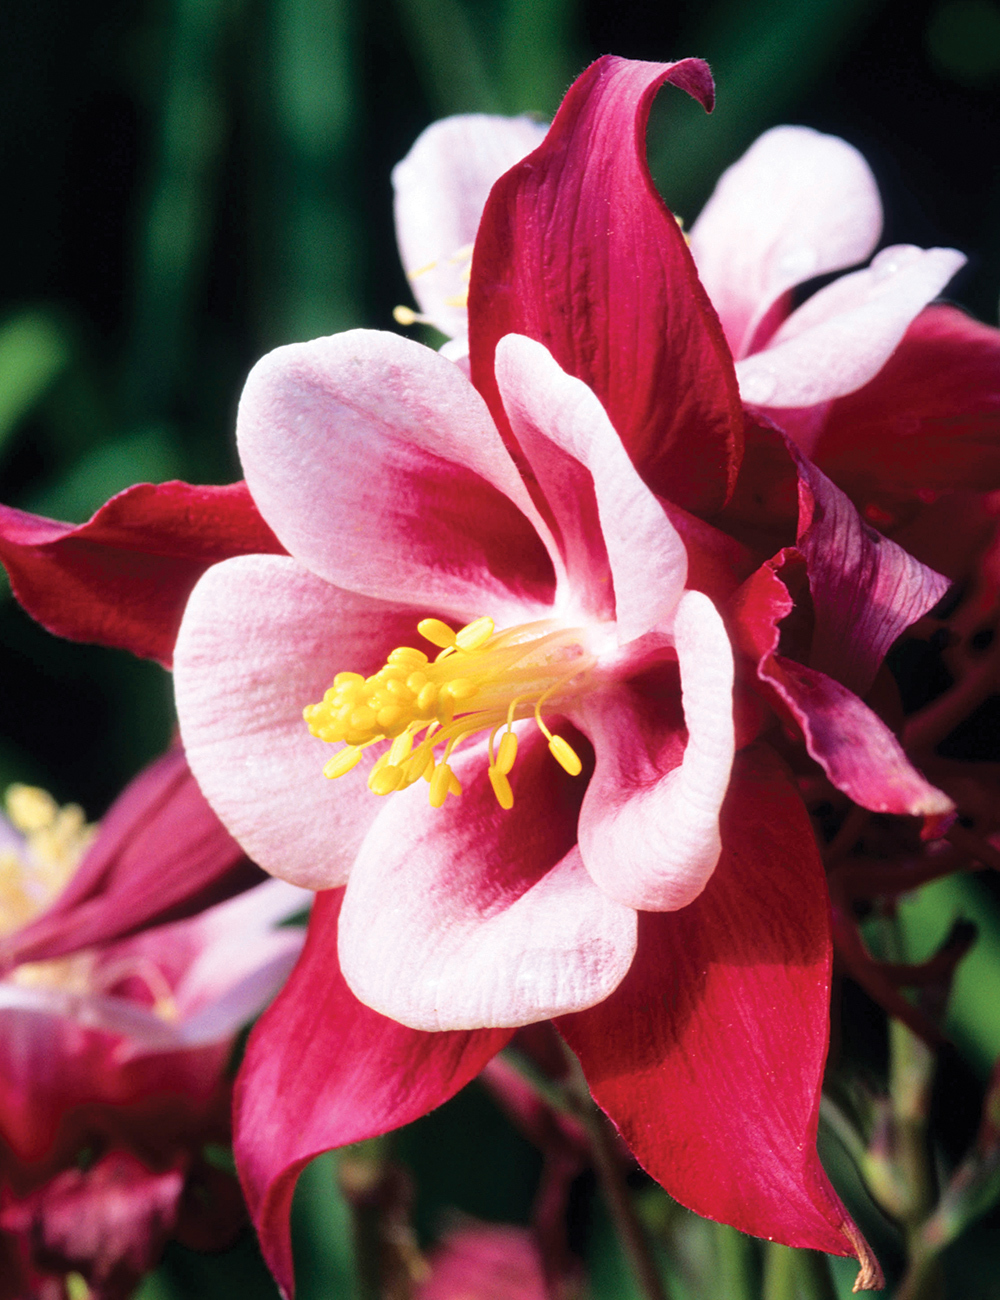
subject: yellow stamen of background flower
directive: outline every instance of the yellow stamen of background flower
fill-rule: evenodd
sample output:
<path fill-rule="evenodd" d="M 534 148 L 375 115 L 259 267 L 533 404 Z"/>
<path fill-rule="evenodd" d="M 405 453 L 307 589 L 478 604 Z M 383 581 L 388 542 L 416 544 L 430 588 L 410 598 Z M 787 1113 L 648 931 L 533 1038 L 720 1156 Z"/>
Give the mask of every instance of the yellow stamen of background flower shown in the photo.
<path fill-rule="evenodd" d="M 82 808 L 72 803 L 61 808 L 46 790 L 16 783 L 8 788 L 5 798 L 8 820 L 24 838 L 23 850 L 0 853 L 0 934 L 7 934 L 22 927 L 50 906 L 72 877 L 98 829 L 86 823 Z M 176 1021 L 180 1016 L 170 983 L 156 963 L 146 956 L 123 957 L 103 966 L 97 952 L 84 950 L 66 957 L 18 964 L 5 978 L 22 987 L 53 989 L 81 996 L 104 992 L 129 979 L 140 979 L 152 996 L 152 1011 L 163 1020 Z"/>
<path fill-rule="evenodd" d="M 518 753 L 513 721 L 533 716 L 561 767 L 574 776 L 583 769 L 579 758 L 565 739 L 552 733 L 541 716 L 547 702 L 557 711 L 587 688 L 595 659 L 585 651 L 581 632 L 547 620 L 497 632 L 492 619 L 485 615 L 456 630 L 436 617 L 419 622 L 418 632 L 440 651 L 432 662 L 424 651 L 406 645 L 391 651 L 383 668 L 368 678 L 351 671 L 339 672 L 321 701 L 302 711 L 312 734 L 322 740 L 346 745 L 324 765 L 324 774 L 334 779 L 354 769 L 368 746 L 390 741 L 369 772 L 368 787 L 382 797 L 422 779 L 428 780 L 431 806 L 441 807 L 449 794 L 461 795 L 461 786 L 448 760 L 457 744 L 488 730 L 488 776 L 500 806 L 508 810 L 513 804 L 513 792 L 508 777 Z M 496 735 L 504 732 L 495 748 Z"/>
<path fill-rule="evenodd" d="M 433 325 L 433 322 L 427 317 L 419 313 L 404 305 L 397 305 L 393 310 L 393 319 L 400 325 L 404 327 L 409 327 L 415 324 L 422 324 Z"/>
<path fill-rule="evenodd" d="M 20 928 L 49 906 L 70 880 L 97 829 L 87 824 L 81 808 L 73 803 L 60 808 L 49 793 L 36 787 L 15 783 L 7 789 L 5 800 L 7 814 L 11 823 L 24 837 L 23 851 L 7 850 L 0 853 L 0 934 L 10 933 Z"/>

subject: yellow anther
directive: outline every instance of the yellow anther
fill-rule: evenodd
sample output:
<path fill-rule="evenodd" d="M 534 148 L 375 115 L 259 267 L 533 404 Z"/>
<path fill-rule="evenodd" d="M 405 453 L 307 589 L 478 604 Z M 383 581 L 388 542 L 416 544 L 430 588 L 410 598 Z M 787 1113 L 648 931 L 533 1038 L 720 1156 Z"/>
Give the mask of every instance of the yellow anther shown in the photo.
<path fill-rule="evenodd" d="M 579 775 L 582 770 L 582 762 L 567 741 L 558 735 L 552 735 L 549 741 L 549 749 L 555 759 L 569 774 L 574 776 Z"/>
<path fill-rule="evenodd" d="M 444 305 L 456 308 L 464 308 L 468 306 L 468 292 L 464 292 L 458 295 L 450 296 L 444 299 Z"/>
<path fill-rule="evenodd" d="M 470 651 L 478 649 L 494 634 L 494 621 L 490 618 L 485 616 L 476 619 L 458 631 L 455 637 L 456 644 L 463 650 Z"/>
<path fill-rule="evenodd" d="M 490 766 L 487 771 L 495 795 L 500 806 L 505 810 L 512 809 L 514 800 L 512 788 L 506 774 L 494 766 Z"/>
<path fill-rule="evenodd" d="M 399 664 L 412 669 L 416 669 L 420 666 L 428 663 L 428 656 L 424 652 L 412 647 L 405 646 L 398 647 L 391 651 L 387 659 L 387 664 Z"/>
<path fill-rule="evenodd" d="M 373 768 L 369 778 L 368 785 L 370 790 L 377 795 L 387 795 L 399 788 L 403 781 L 404 774 L 399 767 L 387 763 L 382 767 L 377 766 Z"/>
<path fill-rule="evenodd" d="M 413 742 L 413 733 L 407 730 L 394 739 L 389 751 L 389 763 L 393 765 L 400 765 L 411 753 Z"/>
<path fill-rule="evenodd" d="M 358 731 L 365 731 L 374 726 L 377 720 L 376 710 L 367 705 L 363 705 L 357 708 L 352 709 L 349 715 L 349 723 L 352 729 Z"/>
<path fill-rule="evenodd" d="M 517 749 L 517 735 L 512 731 L 508 730 L 503 735 L 498 747 L 495 766 L 498 771 L 505 775 L 510 772 L 516 759 Z"/>
<path fill-rule="evenodd" d="M 450 788 L 453 777 L 452 771 L 447 763 L 442 762 L 436 765 L 430 779 L 429 801 L 434 808 L 439 808 L 443 806 Z"/>
<path fill-rule="evenodd" d="M 443 685 L 442 692 L 456 702 L 472 698 L 479 691 L 476 683 L 467 678 L 457 678 Z"/>
<path fill-rule="evenodd" d="M 397 729 L 400 725 L 405 726 L 408 720 L 403 708 L 396 704 L 387 704 L 377 710 L 376 719 L 378 726 L 388 736 L 399 734 Z"/>
<path fill-rule="evenodd" d="M 450 648 L 456 643 L 456 635 L 452 628 L 439 619 L 433 618 L 425 618 L 418 623 L 417 629 L 421 636 L 440 648 Z"/>
<path fill-rule="evenodd" d="M 392 314 L 395 321 L 400 325 L 406 327 L 412 326 L 422 319 L 419 315 L 410 308 L 403 305 L 397 305 L 393 310 Z"/>
<path fill-rule="evenodd" d="M 359 747 L 348 746 L 333 757 L 323 766 L 323 772 L 326 777 L 334 779 L 344 775 L 353 769 L 361 759 L 363 751 Z"/>
<path fill-rule="evenodd" d="M 543 707 L 564 715 L 567 703 L 587 688 L 593 663 L 579 631 L 548 620 L 496 632 L 492 618 L 482 615 L 456 631 L 438 618 L 421 620 L 418 631 L 440 650 L 432 662 L 424 652 L 405 646 L 396 646 L 381 669 L 365 677 L 353 672 L 339 673 L 319 704 L 307 705 L 303 714 L 313 735 L 327 742 L 346 745 L 323 769 L 331 777 L 349 772 L 369 745 L 387 741 L 367 777 L 369 786 L 378 795 L 407 787 L 423 777 L 430 783 L 431 804 L 440 808 L 449 793 L 460 795 L 462 788 L 449 763 L 452 750 L 477 734 L 488 734 L 488 774 L 501 807 L 510 808 L 514 796 L 507 778 L 514 765 L 519 745 L 512 724 L 533 715 L 556 760 L 570 773 L 579 773 L 583 765 L 568 743 L 553 735 L 542 716 Z"/>
<path fill-rule="evenodd" d="M 59 806 L 48 792 L 33 786 L 14 784 L 6 791 L 5 802 L 10 823 L 23 835 L 23 844 L 9 847 L 0 853 L 0 935 L 8 934 L 24 925 L 51 904 L 72 876 L 93 838 L 96 828 L 87 824 L 82 809 L 77 805 Z"/>
<path fill-rule="evenodd" d="M 17 829 L 26 834 L 34 833 L 54 824 L 58 813 L 58 804 L 46 790 L 22 784 L 12 784 L 6 792 L 6 808 L 9 819 Z"/>
<path fill-rule="evenodd" d="M 413 280 L 419 278 L 433 270 L 438 264 L 438 260 L 434 259 L 415 270 L 408 273 L 408 279 Z"/>

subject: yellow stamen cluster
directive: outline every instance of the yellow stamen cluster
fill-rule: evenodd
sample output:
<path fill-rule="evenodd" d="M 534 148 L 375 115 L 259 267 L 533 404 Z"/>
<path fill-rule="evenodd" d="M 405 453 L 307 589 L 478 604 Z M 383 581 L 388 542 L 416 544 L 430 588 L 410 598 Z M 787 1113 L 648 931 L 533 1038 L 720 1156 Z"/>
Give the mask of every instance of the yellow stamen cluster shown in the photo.
<path fill-rule="evenodd" d="M 0 935 L 8 934 L 27 924 L 54 902 L 74 874 L 97 831 L 97 825 L 87 824 L 82 810 L 76 803 L 60 807 L 45 789 L 14 783 L 5 794 L 6 817 L 24 839 L 23 849 L 0 852 Z M 127 978 L 138 978 L 146 984 L 153 996 L 153 1013 L 168 1021 L 177 1020 L 178 1012 L 170 985 L 160 968 L 147 957 L 125 957 L 101 966 L 97 952 L 84 950 L 70 956 L 18 964 L 5 978 L 23 987 L 57 989 L 80 996 L 106 991 Z"/>
<path fill-rule="evenodd" d="M 509 775 L 518 753 L 513 721 L 533 715 L 556 760 L 573 776 L 581 772 L 581 761 L 565 739 L 551 732 L 542 719 L 542 706 L 550 701 L 555 708 L 580 692 L 595 661 L 584 651 L 579 631 L 551 622 L 528 623 L 496 634 L 492 618 L 480 617 L 457 631 L 436 618 L 423 619 L 418 625 L 419 633 L 441 651 L 432 662 L 424 651 L 406 645 L 391 651 L 384 666 L 372 676 L 340 671 L 321 702 L 307 706 L 303 714 L 312 734 L 322 740 L 346 745 L 323 766 L 327 778 L 340 777 L 355 768 L 366 748 L 381 741 L 391 742 L 372 767 L 367 783 L 374 794 L 385 795 L 426 779 L 431 805 L 440 808 L 449 794 L 461 795 L 461 786 L 448 762 L 453 750 L 466 737 L 489 730 L 488 775 L 499 804 L 507 810 L 514 805 Z M 493 744 L 500 729 L 504 729 L 498 745 Z"/>
<path fill-rule="evenodd" d="M 96 828 L 87 824 L 81 808 L 74 804 L 60 808 L 49 793 L 37 787 L 15 784 L 7 789 L 5 801 L 8 819 L 24 838 L 24 851 L 0 851 L 0 934 L 11 933 L 30 921 L 52 902 L 69 881 L 93 837 Z"/>

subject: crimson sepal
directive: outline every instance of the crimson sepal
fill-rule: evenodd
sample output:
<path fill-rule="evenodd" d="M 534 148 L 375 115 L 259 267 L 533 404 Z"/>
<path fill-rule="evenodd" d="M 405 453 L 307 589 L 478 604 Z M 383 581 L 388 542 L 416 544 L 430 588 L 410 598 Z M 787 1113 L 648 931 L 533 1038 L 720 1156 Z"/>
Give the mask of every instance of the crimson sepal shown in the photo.
<path fill-rule="evenodd" d="M 924 839 L 942 836 L 955 817 L 953 800 L 931 784 L 913 767 L 891 729 L 867 704 L 834 679 L 779 652 L 784 621 L 792 615 L 796 604 L 789 588 L 800 584 L 801 557 L 788 547 L 759 568 L 740 588 L 730 607 L 730 625 L 734 628 L 737 647 L 752 661 L 767 700 L 799 727 L 810 756 L 821 765 L 832 783 L 862 807 L 881 813 L 922 817 Z"/>
<path fill-rule="evenodd" d="M 236 1085 L 234 1150 L 246 1198 L 260 1238 L 262 1252 L 286 1297 L 295 1292 L 288 1216 L 295 1185 L 303 1166 L 323 1151 L 377 1135 L 416 1119 L 444 1102 L 478 1074 L 485 1064 L 508 1042 L 514 1030 L 498 1029 L 430 1033 L 410 1029 L 371 1010 L 355 997 L 342 978 L 337 955 L 337 928 L 343 890 L 318 893 L 310 921 L 306 947 L 286 986 L 252 1032 Z"/>
<path fill-rule="evenodd" d="M 469 294 L 471 375 L 501 429 L 510 432 L 494 376 L 494 352 L 499 339 L 512 331 L 543 342 L 563 369 L 586 382 L 598 396 L 632 458 L 653 490 L 696 514 L 712 513 L 729 498 L 738 469 L 742 444 L 742 412 L 732 359 L 716 314 L 700 282 L 682 232 L 653 185 L 646 160 L 645 131 L 651 104 L 659 87 L 669 80 L 711 110 L 715 91 L 707 65 L 697 58 L 664 65 L 605 56 L 590 66 L 570 88 L 542 145 L 498 180 L 487 202 L 476 240 Z"/>
<path fill-rule="evenodd" d="M 154 762 L 135 778 L 109 809 L 92 844 L 69 883 L 52 907 L 27 926 L 0 940 L 0 966 L 54 958 L 92 946 L 122 939 L 149 927 L 189 917 L 267 879 L 249 860 L 206 802 L 189 768 L 179 745 Z"/>
<path fill-rule="evenodd" d="M 169 666 L 180 621 L 188 595 L 204 570 L 222 559 L 249 553 L 285 553 L 282 547 L 262 519 L 243 482 L 222 486 L 197 486 L 176 482 L 134 485 L 111 499 L 84 525 L 65 524 L 0 505 L 0 559 L 7 570 L 14 595 L 34 619 L 59 636 L 126 649 Z"/>
<path fill-rule="evenodd" d="M 639 950 L 629 974 L 613 995 L 593 1009 L 558 1019 L 557 1026 L 579 1058 L 596 1101 L 606 1111 L 641 1164 L 676 1199 L 703 1216 L 794 1246 L 859 1257 L 862 1287 L 881 1284 L 879 1266 L 825 1176 L 816 1149 L 820 1095 L 828 1043 L 831 964 L 830 904 L 810 822 L 790 775 L 768 746 L 758 745 L 739 754 L 722 816 L 723 853 L 702 895 L 677 913 L 640 913 Z"/>
<path fill-rule="evenodd" d="M 903 495 L 926 500 L 929 493 L 959 489 L 990 491 L 1000 488 L 1000 332 L 949 306 L 937 305 L 925 309 L 912 323 L 899 346 L 876 377 L 858 391 L 833 402 L 812 457 L 818 465 L 856 500 Z"/>

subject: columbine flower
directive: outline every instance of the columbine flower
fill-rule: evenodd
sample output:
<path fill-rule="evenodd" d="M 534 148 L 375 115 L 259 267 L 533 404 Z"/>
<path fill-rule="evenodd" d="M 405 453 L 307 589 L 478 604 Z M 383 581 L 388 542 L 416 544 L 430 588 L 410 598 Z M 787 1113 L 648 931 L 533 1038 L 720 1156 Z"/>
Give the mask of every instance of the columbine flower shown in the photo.
<path fill-rule="evenodd" d="M 226 1141 L 229 1086 L 224 1076 L 235 1034 L 277 990 L 301 948 L 301 932 L 277 926 L 309 896 L 274 880 L 193 917 L 120 939 L 142 920 L 134 892 L 121 868 L 136 847 L 154 861 L 136 864 L 138 880 L 150 891 L 148 867 L 158 865 L 167 878 L 165 898 L 176 903 L 177 859 L 191 858 L 196 892 L 216 841 L 228 867 L 234 858 L 232 841 L 210 812 L 189 780 L 180 780 L 175 754 L 140 777 L 98 829 L 86 826 L 78 807 L 59 809 L 44 791 L 15 786 L 8 795 L 9 821 L 0 818 L 0 923 L 7 955 L 16 954 L 0 981 L 0 1241 L 32 1286 L 42 1278 L 78 1271 L 100 1297 L 127 1295 L 177 1227 L 187 1187 L 222 1180 L 201 1158 L 205 1141 Z M 49 909 L 57 893 L 72 894 L 74 871 L 95 875 L 88 861 L 108 866 L 109 858 L 119 869 L 103 899 L 103 919 L 92 891 L 76 898 L 77 944 L 69 926 L 44 923 L 48 914 L 64 919 L 74 908 Z M 141 805 L 161 837 L 151 843 L 135 813 Z M 164 842 L 172 804 L 179 834 Z M 232 1222 L 231 1208 L 216 1227 Z M 92 942 L 103 928 L 105 942 Z"/>
<path fill-rule="evenodd" d="M 175 555 L 196 538 L 169 597 L 115 622 L 116 548 L 141 552 L 131 571 L 137 593 L 156 575 L 142 498 L 122 497 L 78 531 L 17 516 L 3 531 L 19 597 L 51 626 L 82 636 L 109 634 L 167 657 L 180 594 L 209 557 L 205 528 L 233 558 L 208 569 L 189 602 L 178 644 L 178 707 L 193 766 L 227 825 L 268 870 L 320 889 L 303 960 L 251 1038 L 236 1097 L 240 1169 L 265 1252 L 286 1290 L 293 1280 L 286 1218 L 298 1170 L 316 1152 L 399 1126 L 444 1100 L 482 1069 L 522 1021 L 550 1014 L 580 1059 L 592 1091 L 644 1166 L 687 1206 L 755 1233 L 862 1258 L 869 1285 L 878 1269 L 826 1180 L 815 1153 L 819 1089 L 827 1046 L 830 945 L 828 901 L 812 830 L 791 776 L 767 741 L 776 709 L 835 783 L 868 808 L 921 816 L 932 834 L 952 806 L 910 766 L 890 729 L 862 702 L 893 639 L 940 598 L 946 582 L 864 527 L 849 501 L 758 413 L 745 414 L 729 345 L 680 229 L 654 192 L 641 148 L 650 101 L 665 79 L 710 103 L 711 82 L 701 62 L 655 65 L 603 59 L 574 83 L 543 145 L 494 184 L 466 268 L 463 221 L 449 228 L 445 256 L 457 313 L 468 275 L 469 372 L 398 337 L 358 332 L 273 353 L 255 369 L 241 406 L 239 436 L 251 493 L 266 526 L 236 503 L 228 534 L 225 503 L 163 498 L 160 525 Z M 82 541 L 93 542 L 100 569 L 83 598 Z M 78 599 L 69 616 L 52 613 L 60 590 Z M 781 342 L 760 325 L 749 346 Z"/>
<path fill-rule="evenodd" d="M 637 147 L 653 90 L 667 78 L 707 101 L 711 83 L 696 60 L 663 68 L 604 59 L 576 82 L 543 145 L 494 185 L 476 241 L 469 284 L 470 387 L 461 368 L 397 337 L 359 331 L 274 352 L 254 369 L 241 403 L 237 437 L 252 497 L 290 556 L 241 557 L 210 568 L 191 597 L 177 644 L 176 683 L 182 730 L 195 773 L 225 822 L 263 867 L 321 892 L 302 963 L 250 1042 L 238 1098 L 240 1166 L 265 1250 L 284 1287 L 292 1285 L 286 1214 L 297 1171 L 314 1152 L 403 1123 L 443 1100 L 484 1065 L 519 1024 L 551 1015 L 582 1061 L 591 1087 L 643 1164 L 686 1204 L 755 1232 L 869 1258 L 815 1159 L 816 1098 L 825 1054 L 829 935 L 822 872 L 804 810 L 787 772 L 760 738 L 768 717 L 740 685 L 734 717 L 729 619 L 750 683 L 803 725 L 813 756 L 882 807 L 942 821 L 952 805 L 910 768 L 891 733 L 851 692 L 867 690 L 892 639 L 940 596 L 945 584 L 892 546 L 878 547 L 840 493 L 763 426 L 743 423 L 733 362 L 678 228 L 655 195 Z M 778 629 L 807 580 L 813 607 L 793 637 Z M 295 1063 L 295 1088 L 276 1089 Z"/>

